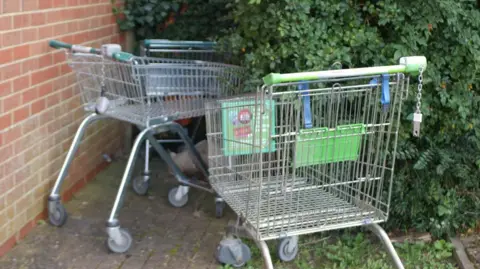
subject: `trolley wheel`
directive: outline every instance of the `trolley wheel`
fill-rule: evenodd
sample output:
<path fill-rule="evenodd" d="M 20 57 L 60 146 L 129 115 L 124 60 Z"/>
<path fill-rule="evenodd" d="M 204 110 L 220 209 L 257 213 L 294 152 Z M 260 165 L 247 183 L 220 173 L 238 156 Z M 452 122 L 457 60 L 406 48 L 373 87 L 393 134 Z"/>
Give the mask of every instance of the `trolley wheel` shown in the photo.
<path fill-rule="evenodd" d="M 188 193 L 184 195 L 179 199 L 176 196 L 177 192 L 179 187 L 178 186 L 171 189 L 168 194 L 168 199 L 171 205 L 175 207 L 180 208 L 186 205 L 188 201 Z"/>
<path fill-rule="evenodd" d="M 222 218 L 224 213 L 225 203 L 224 201 L 217 201 L 215 202 L 216 206 L 216 218 Z"/>
<path fill-rule="evenodd" d="M 279 259 L 284 262 L 289 262 L 293 260 L 294 260 L 298 253 L 299 248 L 298 247 L 298 243 L 294 243 L 291 237 L 286 238 L 282 239 L 278 245 L 277 250 Z M 291 250 L 288 249 L 292 246 L 289 245 L 291 244 L 295 244 Z"/>
<path fill-rule="evenodd" d="M 251 252 L 249 247 L 238 239 L 223 239 L 217 248 L 216 257 L 217 261 L 225 265 L 229 265 L 235 268 L 239 268 L 244 266 L 251 258 Z"/>
<path fill-rule="evenodd" d="M 60 201 L 59 201 L 54 204 L 54 208 L 49 208 L 49 221 L 53 226 L 57 226 L 58 227 L 63 226 L 66 222 L 68 215 L 64 207 Z"/>
<path fill-rule="evenodd" d="M 149 186 L 149 182 L 150 178 L 148 175 L 140 175 L 136 177 L 135 177 L 132 183 L 133 191 L 134 189 L 135 193 L 142 196 L 147 194 Z"/>
<path fill-rule="evenodd" d="M 120 228 L 119 230 L 122 238 L 123 239 L 121 244 L 116 243 L 114 239 L 110 237 L 107 239 L 106 243 L 107 247 L 111 252 L 116 253 L 124 253 L 129 250 L 132 244 L 132 237 L 128 231 L 124 229 Z"/>

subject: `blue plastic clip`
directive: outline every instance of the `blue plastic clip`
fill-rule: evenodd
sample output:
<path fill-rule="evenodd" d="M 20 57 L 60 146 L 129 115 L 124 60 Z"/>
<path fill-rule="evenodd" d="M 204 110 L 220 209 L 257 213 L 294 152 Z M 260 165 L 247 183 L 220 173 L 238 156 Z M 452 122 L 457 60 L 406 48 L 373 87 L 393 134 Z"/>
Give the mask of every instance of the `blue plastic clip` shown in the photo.
<path fill-rule="evenodd" d="M 312 121 L 311 112 L 310 101 L 310 97 L 308 92 L 305 91 L 309 90 L 309 88 L 307 83 L 303 83 L 305 84 L 300 84 L 298 85 L 298 89 L 301 93 L 302 92 L 303 97 L 304 117 L 305 128 L 312 128 Z"/>
<path fill-rule="evenodd" d="M 381 75 L 382 79 L 382 83 L 381 88 L 382 86 L 381 104 L 383 105 L 383 110 L 384 112 L 388 111 L 390 104 L 390 98 L 389 81 L 390 75 L 388 74 L 383 74 Z M 378 84 L 377 78 L 373 78 L 370 82 L 370 85 L 375 86 Z"/>
<path fill-rule="evenodd" d="M 381 102 L 383 106 L 385 112 L 389 109 L 390 103 L 390 92 L 389 87 L 390 75 L 388 74 L 383 74 L 382 77 L 382 93 Z"/>

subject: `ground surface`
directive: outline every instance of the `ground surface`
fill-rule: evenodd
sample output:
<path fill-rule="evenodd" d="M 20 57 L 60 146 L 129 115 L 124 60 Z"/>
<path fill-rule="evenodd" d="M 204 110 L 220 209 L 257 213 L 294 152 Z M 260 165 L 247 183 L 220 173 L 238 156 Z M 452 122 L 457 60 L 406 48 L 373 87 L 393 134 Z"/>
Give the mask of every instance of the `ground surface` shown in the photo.
<path fill-rule="evenodd" d="M 151 191 L 147 197 L 136 196 L 130 188 L 119 218 L 122 227 L 128 229 L 134 237 L 134 244 L 126 255 L 108 254 L 105 245 L 106 234 L 105 223 L 111 209 L 124 168 L 124 161 L 115 162 L 82 190 L 66 205 L 70 217 L 64 227 L 57 228 L 44 224 L 37 227 L 0 261 L 0 269 L 39 268 L 52 269 L 83 268 L 87 269 L 122 268 L 132 269 L 167 268 L 218 268 L 213 255 L 217 244 L 221 239 L 224 228 L 229 218 L 233 217 L 233 213 L 228 212 L 225 218 L 217 220 L 214 216 L 214 201 L 211 195 L 197 191 L 193 192 L 186 207 L 179 209 L 171 207 L 167 201 L 167 190 L 175 185 L 163 164 L 156 163 L 154 170 Z"/>
<path fill-rule="evenodd" d="M 191 192 L 188 205 L 184 208 L 179 209 L 171 207 L 167 201 L 167 192 L 175 183 L 163 164 L 158 161 L 153 162 L 152 186 L 148 196 L 136 196 L 129 187 L 127 196 L 119 217 L 122 227 L 128 229 L 134 237 L 134 244 L 127 254 L 109 254 L 105 246 L 105 222 L 110 212 L 125 165 L 125 161 L 116 161 L 77 194 L 66 206 L 70 215 L 66 225 L 58 229 L 43 222 L 38 226 L 0 261 L 0 269 L 68 269 L 72 268 L 99 269 L 158 269 L 162 268 L 183 269 L 215 269 L 220 268 L 214 257 L 216 246 L 222 238 L 227 222 L 236 218 L 228 209 L 224 218 L 217 220 L 214 215 L 213 195 L 198 191 Z M 382 269 L 390 268 L 389 260 L 378 240 L 370 239 L 368 234 L 358 233 L 358 228 L 354 233 L 336 236 L 333 232 L 301 237 L 299 257 L 292 263 L 280 263 L 275 256 L 275 242 L 270 245 L 276 269 L 303 269 L 336 268 Z M 444 243 L 432 245 L 405 244 L 396 246 L 407 268 L 451 269 L 456 267 L 451 260 L 451 248 Z M 258 250 L 251 242 L 246 242 L 252 246 L 253 260 L 244 268 L 249 269 L 261 269 L 263 262 Z"/>

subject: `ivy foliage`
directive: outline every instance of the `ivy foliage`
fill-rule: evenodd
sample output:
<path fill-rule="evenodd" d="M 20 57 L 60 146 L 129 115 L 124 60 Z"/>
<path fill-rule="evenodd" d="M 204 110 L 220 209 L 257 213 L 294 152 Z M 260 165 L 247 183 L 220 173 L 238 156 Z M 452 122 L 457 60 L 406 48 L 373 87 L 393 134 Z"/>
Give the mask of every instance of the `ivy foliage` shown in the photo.
<path fill-rule="evenodd" d="M 423 115 L 423 120 L 420 139 L 411 136 L 412 127 L 411 118 L 415 108 L 417 77 L 412 78 L 408 99 L 403 107 L 403 117 L 398 150 L 390 219 L 390 227 L 426 229 L 438 236 L 454 232 L 462 228 L 471 227 L 480 216 L 480 11 L 474 1 L 439 0 L 423 1 L 395 0 L 371 1 L 305 0 L 237 0 L 231 16 L 237 26 L 221 39 L 234 47 L 233 52 L 244 56 L 244 64 L 255 78 L 271 72 L 288 72 L 332 69 L 334 63 L 340 62 L 344 68 L 361 67 L 376 65 L 396 64 L 401 56 L 424 55 L 428 60 L 428 67 L 425 73 L 421 108 Z"/>
<path fill-rule="evenodd" d="M 133 30 L 137 40 L 152 39 L 159 38 L 179 40 L 200 40 L 213 39 L 218 36 L 223 30 L 230 27 L 231 21 L 226 18 L 231 9 L 230 0 L 125 0 L 123 5 L 117 4 L 116 0 L 111 0 L 114 5 L 113 12 L 116 16 L 120 29 L 124 31 Z"/>
<path fill-rule="evenodd" d="M 424 55 L 428 60 L 428 67 L 425 73 L 421 108 L 423 115 L 423 120 L 420 139 L 411 137 L 411 115 L 415 110 L 416 78 L 412 78 L 408 98 L 403 106 L 402 126 L 399 140 L 390 217 L 390 226 L 400 228 L 411 227 L 432 232 L 439 236 L 472 226 L 480 217 L 480 12 L 475 0 L 439 0 L 421 1 L 399 0 L 275 0 L 187 1 L 189 5 L 184 15 L 179 16 L 174 24 L 166 29 L 155 28 L 165 13 L 156 13 L 153 20 L 137 16 L 134 10 L 142 4 L 157 2 L 150 0 L 136 0 L 132 6 L 126 5 L 126 10 L 131 10 L 132 16 L 120 22 L 136 31 L 137 38 L 206 39 L 215 39 L 229 44 L 231 52 L 237 55 L 253 77 L 260 78 L 271 72 L 287 72 L 331 69 L 333 64 L 340 63 L 345 68 L 379 65 L 396 64 L 401 56 Z M 175 11 L 177 1 L 157 1 L 171 3 L 171 10 Z M 139 30 L 147 26 L 151 30 Z"/>

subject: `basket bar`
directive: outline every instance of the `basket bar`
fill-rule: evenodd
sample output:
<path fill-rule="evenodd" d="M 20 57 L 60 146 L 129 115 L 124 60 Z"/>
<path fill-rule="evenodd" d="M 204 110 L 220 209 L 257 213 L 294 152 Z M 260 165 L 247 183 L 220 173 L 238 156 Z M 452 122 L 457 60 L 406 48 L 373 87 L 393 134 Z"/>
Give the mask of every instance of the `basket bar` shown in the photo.
<path fill-rule="evenodd" d="M 385 74 L 406 73 L 414 74 L 418 73 L 420 68 L 426 69 L 427 65 L 427 59 L 423 56 L 412 56 L 408 57 L 402 57 L 399 61 L 399 65 L 359 68 L 336 70 L 310 72 L 288 73 L 284 74 L 276 73 L 271 73 L 263 78 L 264 83 L 267 85 L 271 85 L 281 83 L 305 81 L 334 78 L 339 78 Z"/>
<path fill-rule="evenodd" d="M 160 48 L 173 48 L 171 47 L 180 48 L 193 48 L 212 49 L 216 44 L 215 42 L 207 41 L 174 41 L 166 39 L 147 39 L 145 40 L 144 41 L 144 45 L 147 49 Z"/>
<path fill-rule="evenodd" d="M 101 55 L 103 54 L 101 50 L 96 48 L 88 47 L 80 45 L 71 44 L 56 40 L 50 40 L 49 42 L 49 46 L 53 48 L 60 49 L 66 49 L 72 51 L 73 53 L 77 52 L 78 53 L 86 53 L 90 54 Z M 134 55 L 129 53 L 123 52 L 119 51 L 121 52 L 114 52 L 111 56 L 107 55 L 103 55 L 103 56 L 122 62 L 130 62 L 134 56 Z"/>

